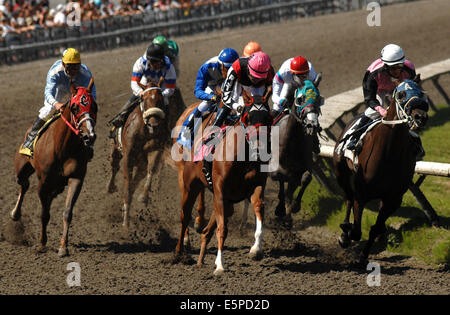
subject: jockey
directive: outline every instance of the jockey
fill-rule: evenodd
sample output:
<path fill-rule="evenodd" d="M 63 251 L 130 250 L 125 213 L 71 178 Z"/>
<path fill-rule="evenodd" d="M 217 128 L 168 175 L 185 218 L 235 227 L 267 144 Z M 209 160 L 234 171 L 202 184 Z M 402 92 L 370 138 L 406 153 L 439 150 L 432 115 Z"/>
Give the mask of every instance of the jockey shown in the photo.
<path fill-rule="evenodd" d="M 285 61 L 281 66 L 274 78 L 272 83 L 273 89 L 272 99 L 273 103 L 273 109 L 272 113 L 274 117 L 277 115 L 283 110 L 290 107 L 293 102 L 294 93 L 297 88 L 301 88 L 306 80 L 314 81 L 316 78 L 316 73 L 311 63 L 301 56 L 296 56 Z"/>
<path fill-rule="evenodd" d="M 271 87 L 274 75 L 274 71 L 269 56 L 263 52 L 259 51 L 248 57 L 242 57 L 236 60 L 229 69 L 224 83 L 222 87 L 222 95 L 223 107 L 219 108 L 212 128 L 220 128 L 226 118 L 233 109 L 237 110 L 239 106 L 239 98 L 243 89 L 247 91 L 250 95 L 264 96 L 268 88 Z M 211 186 L 212 184 L 212 160 L 211 156 L 205 156 L 203 163 L 203 170 L 206 179 Z M 216 135 L 214 131 L 206 142 L 212 142 Z"/>
<path fill-rule="evenodd" d="M 164 53 L 170 60 L 173 65 L 174 65 L 177 77 L 178 79 L 179 75 L 179 48 L 175 41 L 171 40 L 167 40 L 165 36 L 159 35 L 154 38 L 152 42 L 154 44 L 161 45 L 164 49 Z"/>
<path fill-rule="evenodd" d="M 203 64 L 198 71 L 196 80 L 194 93 L 196 97 L 202 101 L 199 105 L 188 117 L 185 123 L 183 124 L 184 128 L 181 133 L 188 131 L 192 134 L 197 128 L 197 124 L 201 124 L 201 120 L 197 120 L 196 126 L 193 128 L 195 120 L 201 117 L 204 113 L 212 110 L 214 105 L 220 101 L 220 95 L 217 95 L 216 88 L 221 86 L 227 74 L 227 72 L 231 66 L 239 57 L 238 53 L 233 48 L 225 48 L 220 52 L 218 56 L 212 57 Z"/>
<path fill-rule="evenodd" d="M 396 86 L 406 79 L 414 79 L 416 75 L 415 68 L 412 62 L 406 59 L 402 48 L 395 44 L 388 44 L 381 50 L 381 57 L 373 62 L 367 69 L 362 83 L 365 103 L 368 106 L 358 124 L 353 127 L 354 132 L 351 136 L 347 149 L 351 150 L 355 149 L 360 136 L 368 126 L 370 122 L 385 116 L 387 112 L 384 107 L 390 105 L 386 98 L 391 96 Z"/>
<path fill-rule="evenodd" d="M 261 51 L 262 51 L 262 49 L 260 45 L 256 42 L 254 41 L 250 41 L 244 48 L 243 53 L 243 57 L 249 57 L 256 52 Z"/>
<path fill-rule="evenodd" d="M 176 42 L 172 40 L 168 40 L 168 48 L 167 55 L 171 61 L 174 66 L 176 72 L 177 78 L 178 78 L 180 74 L 179 65 L 179 48 Z"/>
<path fill-rule="evenodd" d="M 26 140 L 19 151 L 19 153 L 32 157 L 33 143 L 39 130 L 52 115 L 55 111 L 59 111 L 64 105 L 66 97 L 71 94 L 70 83 L 73 82 L 76 86 L 87 87 L 89 85 L 92 75 L 87 66 L 81 63 L 80 53 L 75 48 L 69 48 L 64 51 L 62 59 L 58 60 L 53 64 L 48 72 L 46 80 L 46 86 L 44 92 L 45 99 L 43 107 L 39 110 L 39 114 L 27 136 Z M 91 94 L 95 101 L 96 96 L 96 89 L 94 84 Z"/>
<path fill-rule="evenodd" d="M 151 43 L 149 46 L 145 54 L 137 59 L 133 67 L 131 82 L 131 88 L 133 92 L 133 95 L 121 109 L 118 115 L 116 115 L 110 123 L 115 127 L 118 128 L 122 127 L 128 116 L 138 104 L 144 91 L 138 84 L 139 81 L 145 84 L 150 81 L 158 82 L 161 76 L 164 78 L 164 82 L 162 86 L 162 94 L 164 98 L 164 102 L 166 106 L 169 104 L 169 97 L 174 93 L 176 86 L 176 75 L 174 67 L 167 56 L 165 56 L 164 48 L 160 45 Z"/>

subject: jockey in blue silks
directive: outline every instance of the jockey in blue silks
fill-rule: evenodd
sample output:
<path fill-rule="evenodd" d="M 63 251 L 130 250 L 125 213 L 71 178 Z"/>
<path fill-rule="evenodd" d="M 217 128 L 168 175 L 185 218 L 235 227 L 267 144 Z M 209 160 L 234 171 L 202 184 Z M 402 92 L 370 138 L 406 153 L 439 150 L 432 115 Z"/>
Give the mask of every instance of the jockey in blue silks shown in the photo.
<path fill-rule="evenodd" d="M 238 52 L 231 48 L 225 48 L 220 52 L 218 56 L 213 57 L 206 61 L 199 69 L 197 74 L 194 93 L 196 97 L 202 101 L 187 118 L 184 122 L 179 136 L 177 140 L 179 143 L 191 149 L 193 136 L 195 132 L 201 124 L 202 120 L 201 118 L 204 113 L 214 110 L 214 105 L 220 101 L 220 96 L 216 90 L 216 88 L 221 86 L 229 69 L 235 60 L 239 58 Z"/>

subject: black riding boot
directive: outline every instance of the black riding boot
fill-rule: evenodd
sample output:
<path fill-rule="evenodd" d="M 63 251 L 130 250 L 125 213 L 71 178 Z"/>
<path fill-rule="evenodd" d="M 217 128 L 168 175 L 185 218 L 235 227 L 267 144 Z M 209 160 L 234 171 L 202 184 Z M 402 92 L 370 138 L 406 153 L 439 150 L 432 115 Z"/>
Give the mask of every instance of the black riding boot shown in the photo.
<path fill-rule="evenodd" d="M 43 120 L 38 117 L 34 122 L 30 131 L 28 134 L 26 139 L 19 152 L 20 153 L 28 156 L 32 156 L 33 154 L 33 143 L 38 132 L 42 127 L 45 123 L 45 120 Z"/>
<path fill-rule="evenodd" d="M 349 140 L 349 144 L 347 145 L 347 149 L 351 150 L 355 149 L 358 142 L 359 138 L 364 132 L 367 128 L 367 124 L 371 121 L 371 119 L 365 115 L 363 115 L 360 120 L 358 124 L 352 127 L 353 130 L 355 130 L 351 135 Z"/>
<path fill-rule="evenodd" d="M 214 122 L 212 128 L 214 131 L 211 135 L 205 142 L 208 143 L 212 143 L 217 133 L 217 129 L 221 127 L 224 121 L 231 111 L 228 107 L 224 106 L 221 108 L 219 108 Z M 214 153 L 214 148 L 213 148 L 208 156 L 204 156 L 203 162 L 203 166 L 202 170 L 209 185 L 210 189 L 212 189 L 212 156 Z"/>
<path fill-rule="evenodd" d="M 133 95 L 121 109 L 120 111 L 110 122 L 115 128 L 119 128 L 123 126 L 128 116 L 134 109 L 139 103 L 139 101 L 140 97 L 138 96 Z"/>

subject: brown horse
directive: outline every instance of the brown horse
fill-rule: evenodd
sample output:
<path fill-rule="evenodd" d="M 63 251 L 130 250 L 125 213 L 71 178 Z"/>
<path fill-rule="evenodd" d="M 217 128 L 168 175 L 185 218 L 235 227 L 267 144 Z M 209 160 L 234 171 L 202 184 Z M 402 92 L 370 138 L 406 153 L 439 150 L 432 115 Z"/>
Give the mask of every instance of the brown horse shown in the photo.
<path fill-rule="evenodd" d="M 119 129 L 116 137 L 112 139 L 111 162 L 112 174 L 106 190 L 111 193 L 117 190 L 115 183 L 115 177 L 120 168 L 120 162 L 123 156 L 123 227 L 127 229 L 129 224 L 130 208 L 134 189 L 133 184 L 146 167 L 146 178 L 144 184 L 143 190 L 139 198 L 142 202 L 147 203 L 151 183 L 152 175 L 162 156 L 165 147 L 170 139 L 166 119 L 166 115 L 163 110 L 164 106 L 164 102 L 161 87 L 164 78 L 161 78 L 158 84 L 152 83 L 146 86 L 141 85 L 144 92 L 140 103 L 129 116 L 123 128 Z M 136 166 L 138 170 L 134 179 L 133 177 L 133 171 Z"/>
<path fill-rule="evenodd" d="M 350 159 L 343 157 L 339 149 L 340 141 L 336 145 L 333 159 L 335 171 L 338 182 L 345 192 L 346 202 L 346 215 L 341 227 L 343 231 L 339 241 L 340 245 L 345 248 L 350 244 L 351 240 L 359 241 L 361 237 L 361 221 L 364 205 L 372 199 L 381 199 L 379 211 L 376 222 L 370 229 L 369 239 L 362 251 L 360 257 L 361 264 L 365 264 L 375 239 L 386 231 L 385 222 L 392 213 L 401 206 L 403 195 L 408 189 L 413 177 L 415 168 L 417 151 L 417 143 L 410 134 L 410 129 L 416 129 L 421 128 L 425 125 L 427 118 L 428 103 L 421 89 L 414 81 L 406 80 L 397 86 L 386 116 L 365 136 L 361 151 L 358 157 L 359 164 L 355 165 Z M 350 212 L 353 206 L 354 224 L 349 223 Z M 341 134 L 340 140 L 346 132 L 350 127 L 351 123 Z"/>
<path fill-rule="evenodd" d="M 269 98 L 267 94 L 258 105 L 243 92 L 247 106 L 239 121 L 232 123 L 227 129 L 223 138 L 216 146 L 214 156 L 212 172 L 214 200 L 214 211 L 207 226 L 202 230 L 200 255 L 198 259 L 198 266 L 203 264 L 207 244 L 210 240 L 215 229 L 217 226 L 218 252 L 216 263 L 217 267 L 214 273 L 219 274 L 224 271 L 222 259 L 223 246 L 228 232 L 227 226 L 228 218 L 233 214 L 233 204 L 249 198 L 252 204 L 257 220 L 257 224 L 255 236 L 256 241 L 250 252 L 251 257 L 260 258 L 262 255 L 262 228 L 264 205 L 264 192 L 267 176 L 266 172 L 261 171 L 262 164 L 259 153 L 270 148 L 267 140 L 264 147 L 264 141 L 261 141 L 264 129 L 267 130 L 271 124 L 271 117 L 267 105 L 261 105 Z M 181 255 L 184 250 L 184 240 L 191 217 L 192 208 L 198 196 L 200 196 L 199 208 L 203 211 L 199 213 L 198 224 L 204 221 L 204 209 L 203 196 L 204 190 L 208 185 L 202 171 L 202 161 L 194 162 L 194 152 L 197 147 L 194 143 L 193 149 L 184 156 L 185 160 L 178 162 L 179 185 L 182 195 L 181 208 L 181 231 L 176 250 L 176 255 Z M 177 125 L 181 126 L 185 118 L 195 107 L 191 106 L 178 120 Z M 199 133 L 202 134 L 210 120 L 205 119 Z M 242 124 L 251 128 L 240 128 Z M 175 147 L 180 153 L 183 148 Z M 253 148 L 259 148 L 258 153 Z"/>
<path fill-rule="evenodd" d="M 30 184 L 28 179 L 35 171 L 38 178 L 38 193 L 42 207 L 41 218 L 42 228 L 40 238 L 40 252 L 46 251 L 47 235 L 47 225 L 49 221 L 51 203 L 56 196 L 64 191 L 65 186 L 69 186 L 63 218 L 64 227 L 58 255 L 62 257 L 68 255 L 68 240 L 69 228 L 72 218 L 73 207 L 81 191 L 87 169 L 87 165 L 93 154 L 93 147 L 96 137 L 94 129 L 97 111 L 97 106 L 90 93 L 93 86 L 93 78 L 87 88 L 71 86 L 72 95 L 70 104 L 65 106 L 58 119 L 49 124 L 47 129 L 37 141 L 35 146 L 33 159 L 16 152 L 14 163 L 17 181 L 20 186 L 20 193 L 15 207 L 11 213 L 11 218 L 16 221 L 20 219 L 22 202 Z"/>

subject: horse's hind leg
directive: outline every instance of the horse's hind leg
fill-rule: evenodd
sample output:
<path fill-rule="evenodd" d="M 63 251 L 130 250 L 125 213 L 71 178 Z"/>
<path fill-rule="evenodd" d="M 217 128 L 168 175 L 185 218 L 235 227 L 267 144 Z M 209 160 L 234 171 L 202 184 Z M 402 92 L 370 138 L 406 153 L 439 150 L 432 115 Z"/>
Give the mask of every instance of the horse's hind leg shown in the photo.
<path fill-rule="evenodd" d="M 285 216 L 286 215 L 285 200 L 285 193 L 284 182 L 283 180 L 279 180 L 279 185 L 278 200 L 278 204 L 276 207 L 275 211 L 275 215 L 280 218 Z"/>
<path fill-rule="evenodd" d="M 112 141 L 113 143 L 110 156 L 111 160 L 111 171 L 112 171 L 110 179 L 107 186 L 107 193 L 113 193 L 117 191 L 117 187 L 115 184 L 115 178 L 120 168 L 120 160 L 122 159 L 122 155 L 115 144 L 113 140 Z"/>
<path fill-rule="evenodd" d="M 68 248 L 67 250 L 68 242 L 69 229 L 72 219 L 73 208 L 82 188 L 83 179 L 71 178 L 68 183 L 68 192 L 66 200 L 65 209 L 63 213 L 63 235 L 60 241 L 60 247 L 58 253 L 59 256 L 62 257 L 69 255 Z"/>
<path fill-rule="evenodd" d="M 30 183 L 28 178 L 34 173 L 34 169 L 29 162 L 25 161 L 25 164 L 19 164 L 21 165 L 16 164 L 17 182 L 20 186 L 19 195 L 15 206 L 13 210 L 11 211 L 10 216 L 12 220 L 17 221 L 21 218 L 21 208 L 23 201 L 25 195 L 29 188 Z"/>
<path fill-rule="evenodd" d="M 351 241 L 350 236 L 350 232 L 352 229 L 352 225 L 349 221 L 353 202 L 352 200 L 346 200 L 346 214 L 344 220 L 344 222 L 340 224 L 340 226 L 343 232 L 340 237 L 338 241 L 340 245 L 342 248 L 346 248 L 350 245 Z"/>
<path fill-rule="evenodd" d="M 369 234 L 369 239 L 361 253 L 360 257 L 360 261 L 362 264 L 366 264 L 370 251 L 370 250 L 374 243 L 377 237 L 381 235 L 386 232 L 386 228 L 385 223 L 387 219 L 391 216 L 393 212 L 400 207 L 402 201 L 402 197 L 391 200 L 383 200 L 380 207 L 376 222 L 371 228 Z"/>

